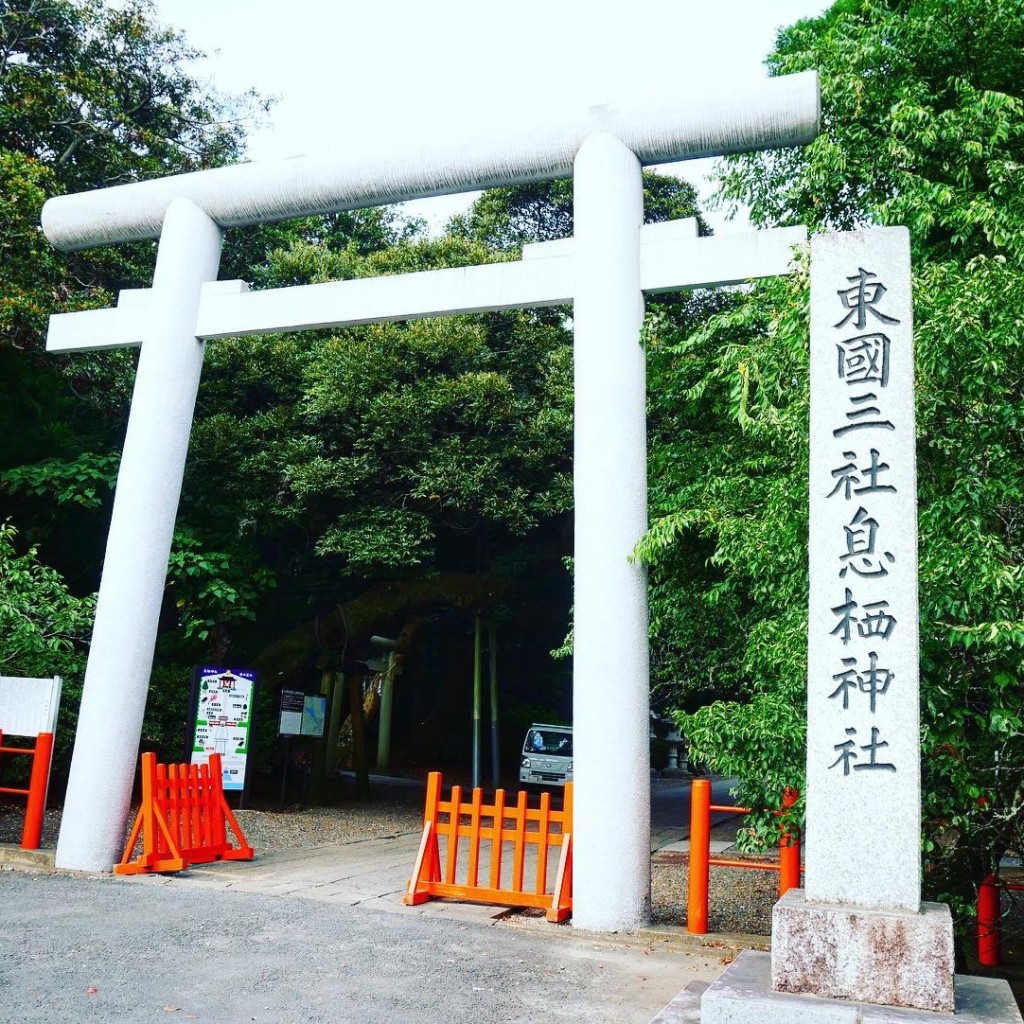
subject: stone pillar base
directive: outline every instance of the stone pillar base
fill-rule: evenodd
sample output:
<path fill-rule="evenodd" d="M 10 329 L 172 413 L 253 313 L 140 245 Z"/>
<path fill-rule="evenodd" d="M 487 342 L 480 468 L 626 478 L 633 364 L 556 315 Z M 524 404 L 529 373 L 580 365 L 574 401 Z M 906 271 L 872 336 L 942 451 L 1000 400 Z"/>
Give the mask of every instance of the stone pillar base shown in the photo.
<path fill-rule="evenodd" d="M 881 1006 L 867 1003 L 772 991 L 770 954 L 745 950 L 701 996 L 699 1017 L 693 1016 L 693 1005 L 687 1005 L 686 993 L 681 993 L 655 1020 L 662 1024 L 698 1021 L 702 1024 L 1024 1024 L 1008 983 L 1004 980 L 956 975 L 956 998 L 954 1014 Z"/>
<path fill-rule="evenodd" d="M 946 904 L 922 903 L 920 913 L 868 909 L 806 901 L 804 890 L 791 890 L 774 906 L 772 927 L 771 984 L 773 991 L 949 1013 L 954 1009 L 954 950 L 952 920 Z"/>

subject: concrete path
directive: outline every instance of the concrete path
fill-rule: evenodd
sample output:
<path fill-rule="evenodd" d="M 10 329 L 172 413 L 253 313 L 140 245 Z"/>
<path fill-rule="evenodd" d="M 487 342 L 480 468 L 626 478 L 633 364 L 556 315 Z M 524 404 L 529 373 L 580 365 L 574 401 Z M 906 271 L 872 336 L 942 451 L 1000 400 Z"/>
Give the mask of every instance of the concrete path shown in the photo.
<path fill-rule="evenodd" d="M 302 855 L 196 867 L 174 876 L 96 877 L 0 870 L 0 899 L 5 927 L 0 932 L 0 1018 L 18 1022 L 153 1021 L 193 1020 L 216 1024 L 257 1021 L 278 1024 L 409 1022 L 413 1024 L 586 1021 L 646 1024 L 691 980 L 712 981 L 734 951 L 691 946 L 667 928 L 622 937 L 590 934 L 490 907 L 438 900 L 411 909 L 400 905 L 400 892 L 415 853 L 416 836 L 308 850 Z"/>
<path fill-rule="evenodd" d="M 416 857 L 420 834 L 411 834 L 193 867 L 176 875 L 119 878 L 54 874 L 44 858 L 20 858 L 9 847 L 0 851 L 0 869 L 20 864 L 22 870 L 0 870 L 0 900 L 5 925 L 0 932 L 0 1018 L 28 1022 L 197 1020 L 217 1024 L 258 1021 L 279 1023 L 408 1021 L 412 1024 L 577 1021 L 647 1024 L 690 982 L 712 982 L 739 950 L 688 936 L 682 929 L 661 927 L 623 936 L 594 935 L 503 908 L 440 899 L 409 909 L 400 902 Z M 686 848 L 677 825 L 655 826 L 652 846 Z"/>

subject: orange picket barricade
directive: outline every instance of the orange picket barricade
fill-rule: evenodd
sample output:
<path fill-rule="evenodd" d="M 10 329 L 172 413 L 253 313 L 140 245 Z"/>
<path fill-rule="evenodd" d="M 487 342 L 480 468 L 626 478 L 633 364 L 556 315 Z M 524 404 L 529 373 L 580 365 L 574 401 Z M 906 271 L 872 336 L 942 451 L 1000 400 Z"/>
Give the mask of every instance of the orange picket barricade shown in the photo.
<path fill-rule="evenodd" d="M 496 790 L 493 804 L 483 804 L 482 789 L 474 788 L 469 804 L 462 801 L 462 788 L 454 786 L 449 801 L 441 800 L 442 774 L 432 771 L 428 779 L 422 839 L 403 903 L 409 907 L 443 896 L 475 902 L 545 909 L 548 921 L 559 922 L 570 917 L 572 909 L 572 783 L 565 785 L 563 811 L 551 810 L 549 793 L 542 793 L 539 808 L 528 808 L 526 791 L 519 791 L 514 806 L 507 806 L 505 790 Z M 559 863 L 552 891 L 546 890 L 550 848 L 561 847 Z M 535 858 L 531 868 L 535 883 L 529 890 L 524 887 L 529 847 L 534 847 Z M 480 884 L 481 844 L 489 841 L 486 884 Z M 503 884 L 503 855 L 507 850 L 511 853 L 510 879 Z M 464 880 L 459 882 L 460 839 L 467 856 Z M 439 839 L 446 839 L 443 879 Z"/>
<path fill-rule="evenodd" d="M 39 732 L 32 747 L 3 746 L 3 734 L 0 730 L 0 754 L 31 756 L 32 762 L 28 788 L 0 787 L 0 793 L 27 796 L 27 802 L 22 834 L 21 849 L 38 850 L 40 845 L 53 747 L 53 732 Z"/>
<path fill-rule="evenodd" d="M 252 859 L 254 855 L 224 797 L 220 755 L 211 753 L 208 765 L 157 764 L 154 753 L 144 753 L 142 757 L 142 801 L 121 862 L 113 869 L 116 874 L 128 874 L 181 871 L 193 864 L 219 860 Z M 130 859 L 140 838 L 143 850 L 136 858 Z M 227 835 L 229 825 L 238 844 L 234 846 Z"/>

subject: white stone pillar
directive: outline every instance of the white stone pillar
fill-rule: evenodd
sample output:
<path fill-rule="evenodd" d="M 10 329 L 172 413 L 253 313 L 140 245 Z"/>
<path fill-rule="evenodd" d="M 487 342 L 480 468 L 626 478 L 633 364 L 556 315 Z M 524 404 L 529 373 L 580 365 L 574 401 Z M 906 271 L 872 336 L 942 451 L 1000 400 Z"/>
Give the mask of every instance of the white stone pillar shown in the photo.
<path fill-rule="evenodd" d="M 574 163 L 575 258 L 577 278 L 573 316 L 575 336 L 574 494 L 575 498 L 574 715 L 574 926 L 609 931 L 634 929 L 648 922 L 650 897 L 649 669 L 646 573 L 628 558 L 647 527 L 645 356 L 639 340 L 644 308 L 640 284 L 639 231 L 644 216 L 641 166 L 632 151 L 610 134 L 598 132 L 584 140 Z"/>
<path fill-rule="evenodd" d="M 810 589 L 808 690 L 806 899 L 817 902 L 918 912 L 921 894 L 921 827 L 916 450 L 909 232 L 903 227 L 813 236 L 812 243 L 809 569 Z M 881 859 L 865 853 L 885 850 Z"/>
<path fill-rule="evenodd" d="M 773 990 L 948 1013 L 954 1010 L 954 948 L 949 907 L 921 901 L 921 815 L 916 452 L 910 238 L 906 228 L 895 227 L 815 236 L 811 245 L 811 286 L 808 715 L 807 748 L 807 849 L 804 891 L 792 890 L 774 907 L 771 975 Z"/>
<path fill-rule="evenodd" d="M 203 357 L 203 344 L 194 337 L 201 286 L 218 275 L 222 233 L 215 223 L 188 199 L 177 199 L 169 206 L 164 221 L 153 282 L 149 329 L 142 346 L 115 496 L 70 776 L 56 856 L 58 868 L 106 872 L 121 857 L 166 574 Z"/>

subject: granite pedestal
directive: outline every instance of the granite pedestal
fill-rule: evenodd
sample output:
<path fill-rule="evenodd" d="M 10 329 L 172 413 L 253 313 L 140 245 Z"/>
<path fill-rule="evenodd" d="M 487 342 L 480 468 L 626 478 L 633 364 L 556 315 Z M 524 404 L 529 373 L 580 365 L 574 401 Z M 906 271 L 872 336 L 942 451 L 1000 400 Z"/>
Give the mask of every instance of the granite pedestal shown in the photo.
<path fill-rule="evenodd" d="M 700 1024 L 870 1024 L 1022 1024 L 1022 1017 L 1008 984 L 1003 980 L 957 975 L 955 981 L 955 1005 L 953 1013 L 916 1010 L 848 1000 L 775 992 L 771 986 L 771 955 L 745 950 L 737 959 L 702 995 L 700 1007 Z"/>
<path fill-rule="evenodd" d="M 802 890 L 790 890 L 774 905 L 772 922 L 771 986 L 774 991 L 850 1000 L 949 1013 L 954 1009 L 954 954 L 952 921 L 948 905 L 922 902 L 920 913 L 860 908 L 808 902 Z"/>

